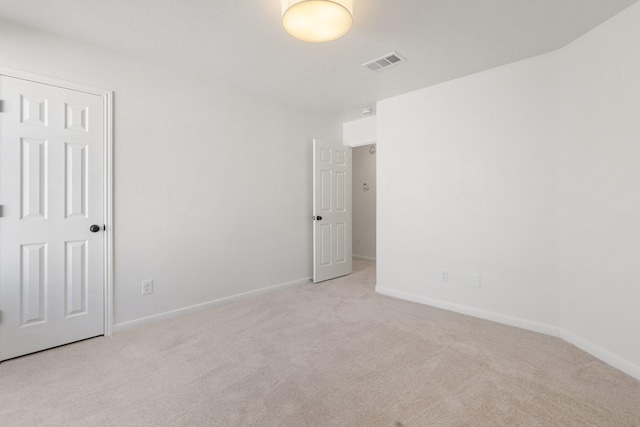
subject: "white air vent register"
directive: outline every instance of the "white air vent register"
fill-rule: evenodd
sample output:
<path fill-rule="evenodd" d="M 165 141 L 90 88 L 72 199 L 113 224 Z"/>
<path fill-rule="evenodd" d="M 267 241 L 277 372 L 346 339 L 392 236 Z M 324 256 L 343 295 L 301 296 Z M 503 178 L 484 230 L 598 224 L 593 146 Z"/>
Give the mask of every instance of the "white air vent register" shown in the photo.
<path fill-rule="evenodd" d="M 393 52 L 373 60 L 361 65 L 373 71 L 379 71 L 400 63 L 406 61 L 406 59 L 397 53 Z"/>

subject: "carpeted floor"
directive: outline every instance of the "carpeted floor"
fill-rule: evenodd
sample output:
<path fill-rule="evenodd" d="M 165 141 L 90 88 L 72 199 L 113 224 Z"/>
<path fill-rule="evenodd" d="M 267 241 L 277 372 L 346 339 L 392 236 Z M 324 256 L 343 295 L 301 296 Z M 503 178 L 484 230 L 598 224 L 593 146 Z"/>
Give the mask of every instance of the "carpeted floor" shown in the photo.
<path fill-rule="evenodd" d="M 309 284 L 123 332 L 108 338 L 98 338 L 0 363 L 0 427 L 47 425 L 88 426 L 395 426 L 640 426 L 640 381 L 633 379 L 559 339 L 374 294 L 375 264 L 356 260 L 353 275 L 318 285 Z"/>

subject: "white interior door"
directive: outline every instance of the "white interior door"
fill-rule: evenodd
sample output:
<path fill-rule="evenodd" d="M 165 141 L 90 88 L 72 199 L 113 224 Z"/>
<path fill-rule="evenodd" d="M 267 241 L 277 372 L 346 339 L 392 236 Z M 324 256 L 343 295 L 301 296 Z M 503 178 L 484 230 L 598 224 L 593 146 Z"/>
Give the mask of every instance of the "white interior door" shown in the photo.
<path fill-rule="evenodd" d="M 314 191 L 313 206 L 314 214 L 313 237 L 314 244 L 313 279 L 315 283 L 350 274 L 352 267 L 352 220 L 351 197 L 351 148 L 342 145 L 323 142 L 314 139 L 313 144 L 313 181 Z"/>
<path fill-rule="evenodd" d="M 104 334 L 104 195 L 103 168 L 105 136 L 104 101 L 100 96 L 6 76 L 0 76 L 0 322 L 0 361 L 13 357 Z"/>

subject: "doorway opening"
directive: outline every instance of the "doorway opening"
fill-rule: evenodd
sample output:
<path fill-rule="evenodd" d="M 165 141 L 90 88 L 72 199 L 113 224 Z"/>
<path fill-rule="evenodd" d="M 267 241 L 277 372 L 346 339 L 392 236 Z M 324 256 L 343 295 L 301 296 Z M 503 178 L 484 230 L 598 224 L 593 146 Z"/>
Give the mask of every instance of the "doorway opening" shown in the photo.
<path fill-rule="evenodd" d="M 368 261 L 376 261 L 376 211 L 377 207 L 376 192 L 376 143 L 352 147 L 352 196 L 353 258 Z"/>

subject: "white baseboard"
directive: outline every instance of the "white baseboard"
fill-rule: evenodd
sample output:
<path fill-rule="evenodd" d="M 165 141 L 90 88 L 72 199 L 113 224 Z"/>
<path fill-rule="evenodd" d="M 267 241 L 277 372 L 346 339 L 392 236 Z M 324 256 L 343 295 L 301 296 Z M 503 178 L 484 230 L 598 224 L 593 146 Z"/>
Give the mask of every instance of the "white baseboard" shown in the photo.
<path fill-rule="evenodd" d="M 564 340 L 573 345 L 597 358 L 611 366 L 618 369 L 635 378 L 640 380 L 640 367 L 629 361 L 569 331 L 561 329 L 560 337 Z"/>
<path fill-rule="evenodd" d="M 375 291 L 380 294 L 447 310 L 504 324 L 560 338 L 597 358 L 611 366 L 635 378 L 640 380 L 640 367 L 629 361 L 571 332 L 555 326 L 491 312 L 471 307 L 426 297 L 415 294 L 403 292 L 392 289 L 376 286 Z"/>
<path fill-rule="evenodd" d="M 376 286 L 375 291 L 380 294 L 423 304 L 488 320 L 520 328 L 553 336 L 560 336 L 560 332 L 557 327 L 510 316 L 487 311 L 453 303 L 435 299 L 429 298 L 415 294 L 407 293 L 387 288 Z"/>
<path fill-rule="evenodd" d="M 640 367 L 629 361 L 571 332 L 558 327 L 474 308 L 466 306 L 382 287 L 376 286 L 375 291 L 380 294 L 476 317 L 552 336 L 559 337 L 589 354 L 639 380 L 640 380 Z M 293 281 L 231 296 L 166 312 L 114 325 L 114 332 L 118 332 L 166 319 L 172 318 L 241 300 L 304 284 L 309 283 L 310 277 Z"/>
<path fill-rule="evenodd" d="M 126 322 L 115 324 L 113 328 L 114 332 L 118 332 L 166 319 L 172 318 L 218 306 L 254 297 L 276 291 L 304 284 L 310 283 L 310 277 L 306 277 L 301 279 L 263 288 L 210 301 L 178 309 L 165 312 Z"/>
<path fill-rule="evenodd" d="M 352 255 L 352 258 L 366 261 L 370 261 L 375 262 L 376 260 L 376 258 L 363 256 L 357 255 Z"/>

